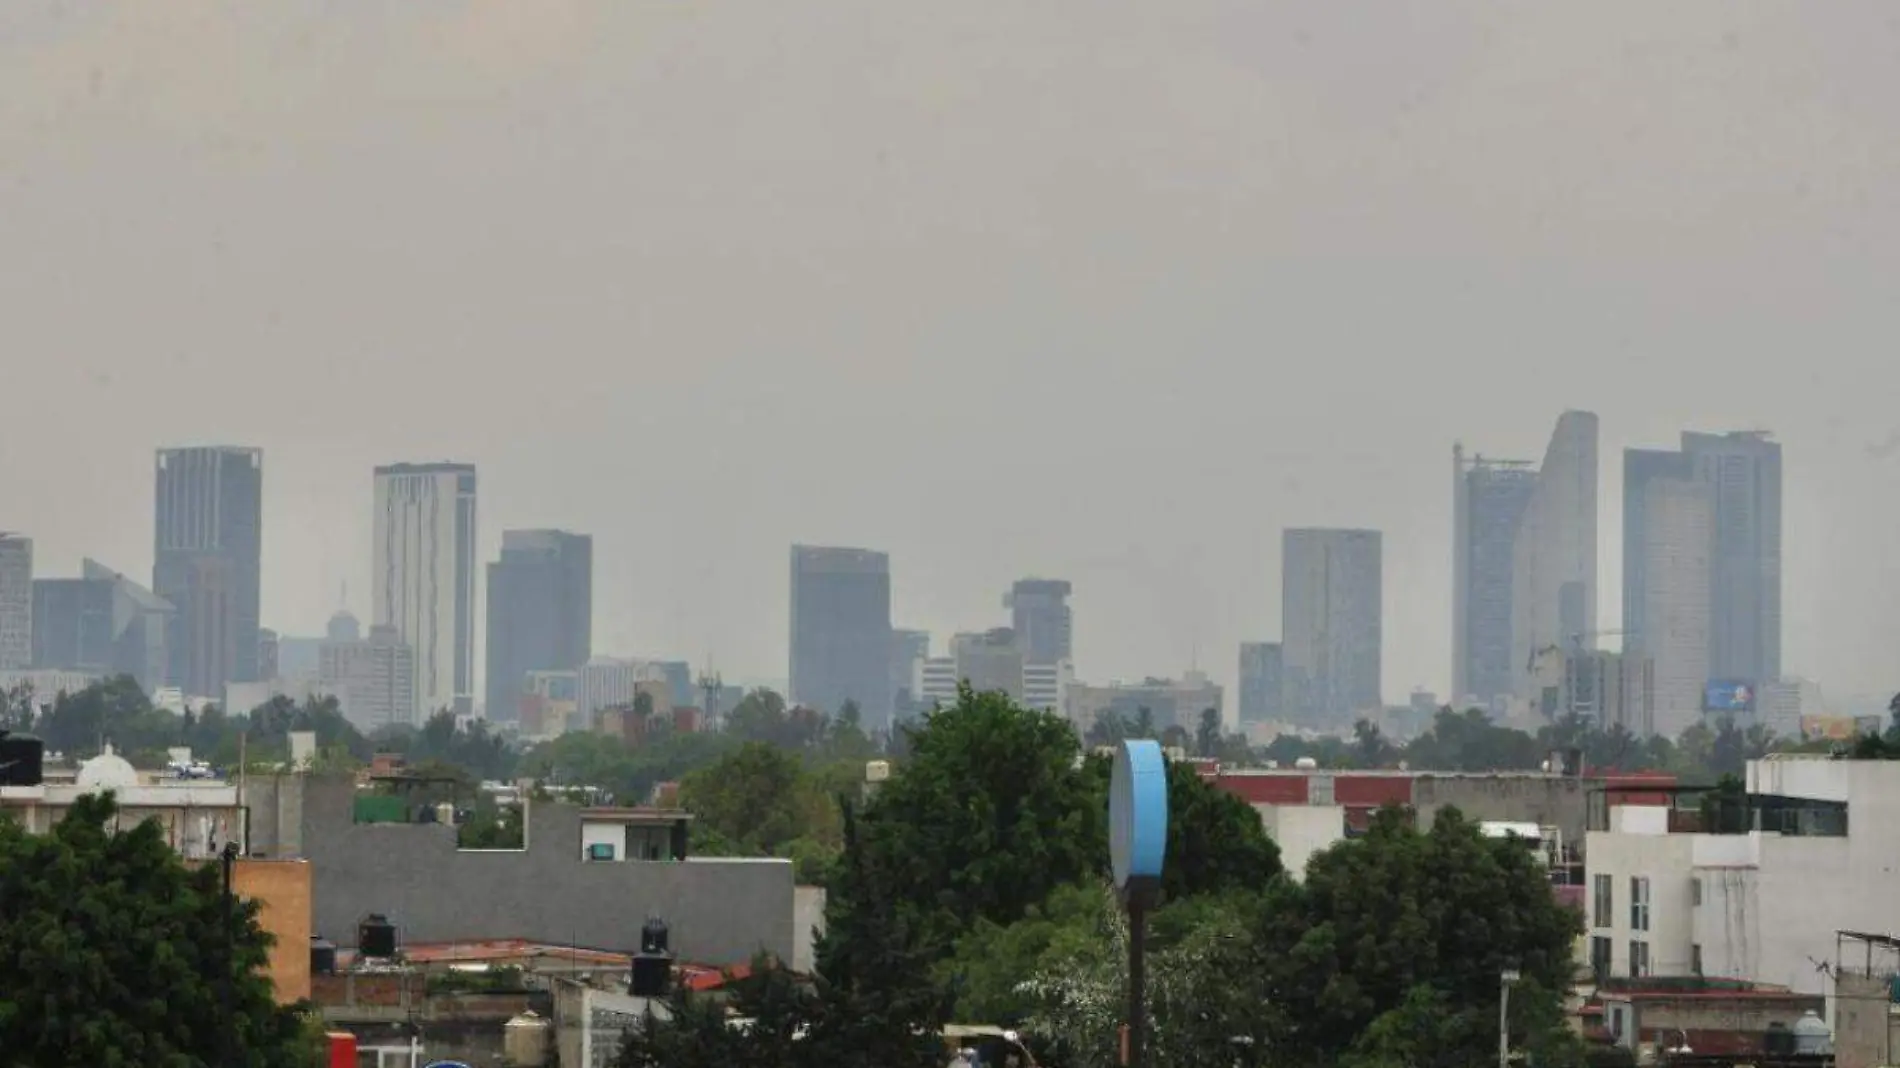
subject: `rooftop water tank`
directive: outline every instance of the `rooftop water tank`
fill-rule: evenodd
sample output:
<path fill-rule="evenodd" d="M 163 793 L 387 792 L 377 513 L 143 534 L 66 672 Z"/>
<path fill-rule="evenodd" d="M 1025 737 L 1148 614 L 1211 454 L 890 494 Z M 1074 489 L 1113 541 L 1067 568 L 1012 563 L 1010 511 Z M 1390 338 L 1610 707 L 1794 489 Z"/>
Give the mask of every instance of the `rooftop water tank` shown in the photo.
<path fill-rule="evenodd" d="M 370 914 L 360 922 L 358 932 L 358 951 L 363 958 L 390 958 L 396 955 L 396 930 L 394 924 L 383 914 Z"/>
<path fill-rule="evenodd" d="M 335 975 L 337 960 L 337 948 L 335 944 L 317 935 L 312 935 L 310 941 L 310 970 L 313 975 Z"/>
<path fill-rule="evenodd" d="M 552 1026 L 550 1021 L 529 1010 L 509 1020 L 504 1026 L 504 1055 L 507 1063 L 522 1068 L 541 1068 L 547 1064 Z"/>
<path fill-rule="evenodd" d="M 1310 770 L 1317 769 L 1318 765 L 1316 759 L 1312 757 L 1299 757 L 1295 763 L 1295 768 L 1301 770 Z"/>
<path fill-rule="evenodd" d="M 1831 1052 L 1831 1030 L 1824 1020 L 1813 1010 L 1808 1010 L 1792 1027 L 1796 1054 L 1823 1054 Z"/>
<path fill-rule="evenodd" d="M 35 736 L 0 731 L 0 785 L 23 786 L 37 786 L 43 784 L 44 743 Z"/>

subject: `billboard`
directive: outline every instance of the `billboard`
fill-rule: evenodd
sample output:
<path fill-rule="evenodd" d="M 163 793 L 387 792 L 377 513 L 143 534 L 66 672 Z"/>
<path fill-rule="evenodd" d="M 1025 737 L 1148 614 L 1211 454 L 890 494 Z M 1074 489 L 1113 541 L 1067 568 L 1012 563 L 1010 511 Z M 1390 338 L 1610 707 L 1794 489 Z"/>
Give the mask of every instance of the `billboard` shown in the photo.
<path fill-rule="evenodd" d="M 1711 680 L 1707 685 L 1705 691 L 1704 711 L 1712 713 L 1737 713 L 1752 712 L 1755 707 L 1755 692 L 1752 684 L 1733 680 Z"/>

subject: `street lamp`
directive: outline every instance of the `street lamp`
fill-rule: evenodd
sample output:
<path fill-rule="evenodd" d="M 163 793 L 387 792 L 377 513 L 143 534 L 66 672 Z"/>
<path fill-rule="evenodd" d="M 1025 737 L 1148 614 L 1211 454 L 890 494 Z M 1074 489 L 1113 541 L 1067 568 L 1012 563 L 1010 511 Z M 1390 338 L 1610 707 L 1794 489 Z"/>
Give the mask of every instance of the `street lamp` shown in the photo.
<path fill-rule="evenodd" d="M 1498 1049 L 1498 1068 L 1508 1068 L 1509 1054 L 1508 1009 L 1510 988 L 1521 979 L 1519 971 L 1515 969 L 1505 969 L 1500 972 L 1500 1003 Z"/>

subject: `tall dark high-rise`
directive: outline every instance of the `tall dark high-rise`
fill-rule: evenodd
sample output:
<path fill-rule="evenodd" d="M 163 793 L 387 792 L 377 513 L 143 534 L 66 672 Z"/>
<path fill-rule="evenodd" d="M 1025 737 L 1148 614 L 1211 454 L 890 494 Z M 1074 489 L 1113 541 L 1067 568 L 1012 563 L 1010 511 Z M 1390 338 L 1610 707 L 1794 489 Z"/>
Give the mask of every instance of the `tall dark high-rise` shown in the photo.
<path fill-rule="evenodd" d="M 1537 486 L 1537 471 L 1531 462 L 1465 456 L 1461 447 L 1454 446 L 1453 700 L 1460 703 L 1472 698 L 1487 706 L 1513 692 L 1518 671 L 1513 660 L 1512 619 L 1513 547 L 1518 526 Z"/>
<path fill-rule="evenodd" d="M 1256 642 L 1243 642 L 1240 646 L 1238 684 L 1239 718 L 1242 723 L 1272 722 L 1281 719 L 1282 703 L 1282 648 L 1280 643 Z"/>
<path fill-rule="evenodd" d="M 1067 601 L 1072 589 L 1068 580 L 1026 578 L 1016 581 L 1005 598 L 1005 606 L 1012 610 L 1012 629 L 1024 660 L 1031 663 L 1053 663 L 1072 660 L 1072 613 Z"/>
<path fill-rule="evenodd" d="M 834 714 L 847 700 L 857 703 L 866 730 L 888 729 L 894 700 L 890 666 L 892 642 L 890 572 L 887 554 L 864 549 L 794 545 L 790 554 L 790 688 L 792 700 Z"/>
<path fill-rule="evenodd" d="M 499 559 L 487 567 L 485 716 L 494 721 L 514 721 L 524 681 L 530 671 L 575 671 L 591 658 L 591 624 L 592 542 L 589 536 L 554 530 L 505 530 Z"/>
<path fill-rule="evenodd" d="M 166 643 L 169 662 L 166 681 L 195 696 L 221 695 L 225 683 L 257 681 L 260 618 L 262 454 L 260 449 L 235 447 L 192 447 L 159 450 L 156 459 L 154 594 L 174 607 Z"/>
<path fill-rule="evenodd" d="M 1283 538 L 1282 668 L 1284 716 L 1291 723 L 1325 730 L 1350 726 L 1357 716 L 1381 709 L 1382 634 L 1382 539 L 1378 530 L 1286 529 Z"/>

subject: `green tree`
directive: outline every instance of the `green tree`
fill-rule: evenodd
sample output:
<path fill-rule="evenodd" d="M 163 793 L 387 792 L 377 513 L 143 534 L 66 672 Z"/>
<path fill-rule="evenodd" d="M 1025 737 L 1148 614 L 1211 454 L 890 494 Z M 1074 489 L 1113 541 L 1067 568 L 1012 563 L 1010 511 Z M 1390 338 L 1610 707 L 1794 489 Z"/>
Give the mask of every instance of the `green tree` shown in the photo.
<path fill-rule="evenodd" d="M 1216 708 L 1210 707 L 1202 710 L 1195 736 L 1195 755 L 1206 758 L 1213 758 L 1219 755 L 1222 741 L 1221 720 L 1220 711 Z"/>
<path fill-rule="evenodd" d="M 1148 945 L 1148 1008 L 1150 1023 L 1147 1062 L 1161 1068 L 1244 1067 L 1265 1064 L 1278 1007 L 1258 1001 L 1248 977 L 1256 969 L 1247 937 L 1245 909 L 1203 900 L 1162 909 L 1154 918 Z M 1098 885 L 1087 895 L 1088 911 L 1042 954 L 1017 987 L 1017 995 L 1030 1007 L 1025 1027 L 1048 1044 L 1051 1059 L 1072 1068 L 1106 1068 L 1119 1063 L 1118 1046 L 1126 971 L 1128 930 L 1122 910 L 1107 887 Z M 1173 923 L 1162 922 L 1165 915 L 1186 910 L 1192 913 Z"/>
<path fill-rule="evenodd" d="M 947 955 L 956 938 L 980 917 L 1002 924 L 1015 922 L 1057 886 L 1095 873 L 1100 859 L 1096 846 L 1104 840 L 1105 809 L 1076 768 L 1078 744 L 1068 722 L 1051 714 L 1025 711 L 999 693 L 976 693 L 965 684 L 955 704 L 929 712 L 909 734 L 910 755 L 900 771 L 873 796 L 856 825 L 863 862 L 832 883 L 828 899 L 828 924 L 876 901 L 896 902 L 908 912 L 904 919 L 936 957 Z"/>
<path fill-rule="evenodd" d="M 1090 727 L 1085 736 L 1086 744 L 1090 747 L 1113 746 L 1125 739 L 1133 736 L 1134 725 L 1116 709 L 1104 709 L 1098 713 L 1094 723 Z"/>
<path fill-rule="evenodd" d="M 118 809 L 109 795 L 81 797 L 51 834 L 34 837 L 7 820 L 0 825 L 0 991 L 0 1045 L 10 1063 L 209 1066 L 226 1064 L 253 1067 L 312 1064 L 313 1053 L 298 1010 L 278 1006 L 263 975 L 270 937 L 258 926 L 256 902 L 240 901 L 227 928 L 218 864 L 187 867 L 169 847 L 155 821 L 117 832 L 107 829 Z M 223 994 L 228 981 L 232 1014 L 227 1027 Z M 220 1046 L 228 1035 L 233 1046 L 226 1060 Z"/>
<path fill-rule="evenodd" d="M 1292 1062 L 1324 1063 L 1356 1054 L 1383 1063 L 1479 1064 L 1494 1050 L 1495 1032 L 1459 1030 L 1457 1019 L 1496 1018 L 1500 972 L 1515 968 L 1523 978 L 1511 996 L 1518 1043 L 1555 1052 L 1561 1039 L 1552 1032 L 1573 968 L 1573 941 L 1581 929 L 1578 917 L 1551 894 L 1546 872 L 1527 851 L 1509 841 L 1486 838 L 1455 810 L 1441 810 L 1428 833 L 1413 830 L 1404 812 L 1389 808 L 1376 815 L 1365 838 L 1336 845 L 1312 859 L 1304 885 L 1281 883 L 1259 916 L 1254 948 L 1266 965 L 1260 996 L 1286 1010 L 1274 1047 Z M 1427 1005 L 1455 1023 L 1417 1036 L 1417 1045 L 1400 1046 L 1400 1039 L 1415 1032 Z"/>
<path fill-rule="evenodd" d="M 694 814 L 697 823 L 741 852 L 782 856 L 796 839 L 811 838 L 837 845 L 840 834 L 835 801 L 824 793 L 818 776 L 808 773 L 796 756 L 765 743 L 751 742 L 726 755 L 711 765 L 688 773 L 681 782 L 680 804 Z"/>
<path fill-rule="evenodd" d="M 1384 736 L 1380 728 L 1369 719 L 1361 718 L 1355 722 L 1352 749 L 1355 761 L 1360 767 L 1374 769 L 1384 767 L 1391 762 L 1396 752 Z"/>

